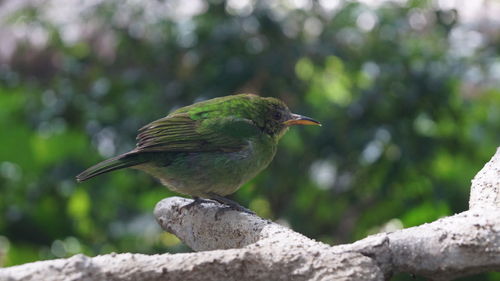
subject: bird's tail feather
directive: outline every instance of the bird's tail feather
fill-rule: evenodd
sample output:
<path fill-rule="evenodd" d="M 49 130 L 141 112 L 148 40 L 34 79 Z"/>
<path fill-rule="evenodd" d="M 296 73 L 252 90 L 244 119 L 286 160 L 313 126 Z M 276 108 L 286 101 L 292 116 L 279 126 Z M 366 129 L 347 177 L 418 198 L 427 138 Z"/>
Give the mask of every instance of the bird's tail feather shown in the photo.
<path fill-rule="evenodd" d="M 101 174 L 113 171 L 119 169 L 125 168 L 141 164 L 145 162 L 145 159 L 139 155 L 135 154 L 123 154 L 118 156 L 108 159 L 97 164 L 87 169 L 78 175 L 77 174 L 76 178 L 78 182 L 82 182 L 86 180 Z"/>

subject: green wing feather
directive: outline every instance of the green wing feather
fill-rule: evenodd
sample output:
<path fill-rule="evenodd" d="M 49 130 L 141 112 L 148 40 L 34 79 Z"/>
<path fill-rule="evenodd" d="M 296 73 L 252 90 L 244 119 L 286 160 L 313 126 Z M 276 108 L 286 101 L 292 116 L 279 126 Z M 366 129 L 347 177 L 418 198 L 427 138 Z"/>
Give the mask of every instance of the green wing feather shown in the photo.
<path fill-rule="evenodd" d="M 260 133 L 260 129 L 247 119 L 235 117 L 213 117 L 213 114 L 201 116 L 201 114 L 191 115 L 185 112 L 178 113 L 174 113 L 163 118 L 152 122 L 140 129 L 137 138 L 137 145 L 136 152 L 163 152 L 167 151 L 190 152 L 215 151 L 238 151 L 248 145 L 248 137 L 256 135 Z"/>

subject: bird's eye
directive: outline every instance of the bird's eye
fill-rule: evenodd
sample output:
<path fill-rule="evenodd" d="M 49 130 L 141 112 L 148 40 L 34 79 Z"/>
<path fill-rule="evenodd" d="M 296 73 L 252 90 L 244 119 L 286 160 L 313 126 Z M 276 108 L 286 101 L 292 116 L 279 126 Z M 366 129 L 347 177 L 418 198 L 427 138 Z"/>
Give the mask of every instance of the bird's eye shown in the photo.
<path fill-rule="evenodd" d="M 282 115 L 281 112 L 278 111 L 273 114 L 273 118 L 276 120 L 281 120 Z"/>

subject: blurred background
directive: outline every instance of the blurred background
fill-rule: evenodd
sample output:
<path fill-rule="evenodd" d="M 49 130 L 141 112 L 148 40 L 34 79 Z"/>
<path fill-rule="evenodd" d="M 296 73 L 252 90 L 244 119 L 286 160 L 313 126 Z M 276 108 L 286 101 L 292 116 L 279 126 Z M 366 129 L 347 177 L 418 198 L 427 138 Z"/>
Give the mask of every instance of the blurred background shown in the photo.
<path fill-rule="evenodd" d="M 40 260 L 67 257 L 79 253 L 91 256 L 113 252 L 163 253 L 187 252 L 188 248 L 172 235 L 161 231 L 152 214 L 155 204 L 163 198 L 175 195 L 149 176 L 134 170 L 117 171 L 80 184 L 75 183 L 74 176 L 92 164 L 134 148 L 137 129 L 179 107 L 210 98 L 245 92 L 281 98 L 295 112 L 321 120 L 323 128 L 295 127 L 281 140 L 278 152 L 270 167 L 230 197 L 267 218 L 272 219 L 308 236 L 330 244 L 349 243 L 374 233 L 414 226 L 468 209 L 469 181 L 493 155 L 500 140 L 500 2 L 495 0 L 400 0 L 396 1 L 284 0 L 175 0 L 171 1 L 109 0 L 80 1 L 76 0 L 3 0 L 0 6 L 0 267 Z M 482 280 L 500 280 L 500 274 L 481 274 Z M 414 280 L 410 275 L 400 274 L 393 280 Z"/>

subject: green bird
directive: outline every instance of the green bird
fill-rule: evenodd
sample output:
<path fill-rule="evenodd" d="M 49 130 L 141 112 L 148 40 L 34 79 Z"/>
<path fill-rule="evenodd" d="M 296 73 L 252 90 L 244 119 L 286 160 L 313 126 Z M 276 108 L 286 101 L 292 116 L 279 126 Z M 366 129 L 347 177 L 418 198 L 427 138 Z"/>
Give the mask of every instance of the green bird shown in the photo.
<path fill-rule="evenodd" d="M 81 182 L 101 174 L 128 167 L 144 171 L 159 179 L 163 185 L 176 192 L 192 196 L 195 200 L 188 205 L 206 201 L 202 198 L 214 200 L 240 211 L 249 211 L 235 202 L 224 197 L 232 193 L 267 167 L 275 155 L 278 142 L 291 125 L 320 125 L 319 122 L 307 117 L 292 113 L 286 105 L 278 99 L 250 94 L 238 94 L 204 101 L 180 108 L 165 117 L 152 122 L 139 130 L 136 148 L 131 151 L 96 164 L 77 176 L 77 180 Z"/>

